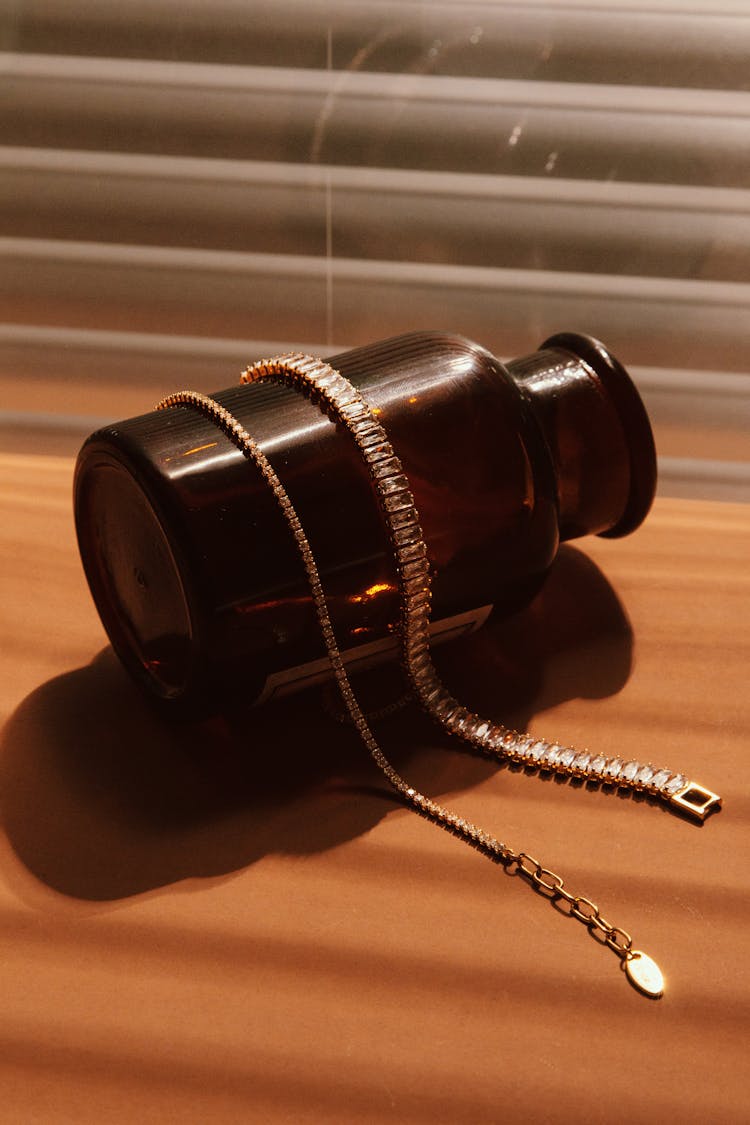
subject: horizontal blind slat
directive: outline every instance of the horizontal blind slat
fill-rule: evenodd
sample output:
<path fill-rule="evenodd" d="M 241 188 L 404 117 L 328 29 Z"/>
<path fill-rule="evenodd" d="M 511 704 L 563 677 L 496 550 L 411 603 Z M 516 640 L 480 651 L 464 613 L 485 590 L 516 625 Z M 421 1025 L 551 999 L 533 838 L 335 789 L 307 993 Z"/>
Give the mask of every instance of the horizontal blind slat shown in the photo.
<path fill-rule="evenodd" d="M 526 353 L 557 328 L 598 334 L 633 370 L 655 423 L 667 488 L 750 495 L 745 465 L 750 464 L 750 317 L 750 9 L 738 0 L 614 0 L 497 0 L 493 3 L 396 3 L 391 0 L 257 0 L 251 12 L 238 0 L 203 3 L 149 0 L 93 5 L 86 0 L 25 0 L 6 27 L 8 88 L 0 167 L 11 324 L 0 357 L 0 442 L 38 426 L 48 444 L 68 444 L 90 420 L 139 412 L 186 375 L 204 390 L 227 384 L 236 365 L 291 345 L 323 355 L 383 335 L 426 326 L 464 332 L 501 355 Z"/>
<path fill-rule="evenodd" d="M 373 75 L 336 76 L 318 72 L 105 60 L 26 58 L 15 63 L 10 77 L 7 118 L 3 131 L 6 144 L 180 154 L 289 162 L 454 170 L 490 173 L 715 185 L 742 188 L 750 186 L 750 94 L 736 92 L 652 90 L 636 88 Z"/>
<path fill-rule="evenodd" d="M 741 3 L 712 5 L 707 0 L 672 4 L 582 3 L 355 3 L 332 0 L 255 0 L 251 8 L 234 0 L 212 0 L 209 15 L 205 4 L 191 4 L 181 0 L 127 0 L 121 4 L 91 5 L 89 0 L 24 0 L 15 30 L 16 49 L 26 52 L 194 60 L 226 64 L 287 66 L 326 69 L 329 33 L 333 68 L 393 72 L 420 70 L 430 73 L 566 81 L 682 86 L 701 84 L 717 89 L 746 88 L 748 81 L 746 62 L 750 38 L 747 6 Z"/>
<path fill-rule="evenodd" d="M 743 212 L 748 209 L 749 189 L 608 181 L 570 180 L 559 177 L 526 177 L 476 173 L 470 170 L 452 172 L 423 170 L 241 160 L 153 154 L 11 146 L 0 146 L 0 169 L 9 174 L 25 172 L 99 177 L 162 178 L 170 183 L 170 191 L 179 182 L 237 183 L 243 186 L 258 183 L 316 189 L 325 186 L 330 177 L 336 186 L 349 190 L 417 191 L 447 197 L 469 195 L 479 200 L 489 199 L 578 202 L 584 205 L 627 205 L 691 211 Z"/>
<path fill-rule="evenodd" d="M 750 282 L 750 191 L 672 188 L 653 185 L 610 191 L 611 185 L 588 182 L 407 172 L 282 165 L 83 153 L 52 152 L 48 161 L 37 150 L 0 150 L 0 167 L 6 171 L 0 189 L 0 228 L 16 236 L 301 254 L 325 255 L 329 213 L 333 253 L 344 258 L 378 258 L 471 265 L 595 272 L 605 263 L 609 273 Z"/>
<path fill-rule="evenodd" d="M 750 92 L 743 89 L 675 88 L 530 80 L 513 80 L 500 75 L 493 78 L 438 76 L 423 74 L 376 74 L 364 72 L 200 63 L 156 60 L 4 53 L 0 57 L 7 76 L 16 84 L 25 83 L 31 88 L 65 80 L 73 86 L 92 85 L 103 92 L 110 88 L 191 92 L 205 94 L 214 90 L 224 94 L 260 93 L 266 96 L 303 95 L 363 101 L 406 100 L 417 103 L 482 106 L 516 105 L 549 109 L 557 107 L 573 110 L 606 111 L 720 118 L 750 116 Z"/>
<path fill-rule="evenodd" d="M 497 353 L 532 351 L 553 325 L 575 324 L 579 330 L 601 334 L 612 348 L 635 362 L 714 369 L 718 353 L 726 370 L 744 371 L 750 349 L 750 285 L 727 283 L 408 263 L 333 259 L 315 257 L 7 239 L 6 256 L 11 268 L 10 318 L 33 323 L 39 299 L 45 304 L 49 323 L 118 330 L 161 331 L 227 336 L 316 336 L 325 322 L 328 287 L 332 283 L 337 327 L 344 324 L 348 340 L 356 344 L 376 337 L 386 323 L 394 334 L 418 327 L 446 327 L 479 340 Z"/>

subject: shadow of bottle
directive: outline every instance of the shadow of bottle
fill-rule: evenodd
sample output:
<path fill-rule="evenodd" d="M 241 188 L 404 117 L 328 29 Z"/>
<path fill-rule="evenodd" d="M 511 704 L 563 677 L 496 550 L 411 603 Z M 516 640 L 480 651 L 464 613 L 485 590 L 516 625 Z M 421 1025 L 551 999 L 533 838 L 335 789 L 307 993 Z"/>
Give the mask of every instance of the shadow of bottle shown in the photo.
<path fill-rule="evenodd" d="M 351 728 L 334 722 L 322 709 L 319 692 L 309 692 L 257 709 L 238 707 L 233 714 L 198 724 L 170 723 L 154 713 L 136 691 L 108 648 L 87 666 L 49 681 L 29 696 L 9 719 L 0 742 L 0 816 L 15 854 L 38 881 L 67 896 L 101 902 L 152 891 L 184 879 L 225 877 L 269 853 L 311 855 L 368 831 L 393 805 L 383 795 L 391 792 Z M 535 713 L 574 696 L 600 697 L 616 693 L 629 678 L 632 632 L 616 595 L 596 566 L 578 550 L 564 547 L 542 591 L 525 611 L 435 651 L 446 686 L 464 703 L 483 714 L 523 730 Z M 462 746 L 447 739 L 412 706 L 377 728 L 385 751 L 411 782 L 435 796 L 446 789 L 467 789 L 498 770 L 498 765 L 470 754 L 444 753 Z"/>

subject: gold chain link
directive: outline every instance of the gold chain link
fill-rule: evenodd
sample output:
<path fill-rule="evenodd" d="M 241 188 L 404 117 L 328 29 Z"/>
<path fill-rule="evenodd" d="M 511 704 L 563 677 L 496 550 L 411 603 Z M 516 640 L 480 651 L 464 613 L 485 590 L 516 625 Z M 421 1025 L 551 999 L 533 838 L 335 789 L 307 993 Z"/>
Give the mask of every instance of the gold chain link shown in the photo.
<path fill-rule="evenodd" d="M 570 907 L 569 913 L 584 924 L 591 930 L 601 932 L 604 936 L 604 943 L 623 958 L 627 958 L 632 950 L 632 938 L 630 934 L 619 927 L 611 925 L 602 915 L 598 906 L 586 897 L 575 895 L 566 890 L 562 876 L 546 868 L 527 852 L 520 852 L 516 855 L 508 856 L 510 867 L 515 866 L 516 870 L 539 890 L 544 893 L 552 900 L 564 900 Z"/>

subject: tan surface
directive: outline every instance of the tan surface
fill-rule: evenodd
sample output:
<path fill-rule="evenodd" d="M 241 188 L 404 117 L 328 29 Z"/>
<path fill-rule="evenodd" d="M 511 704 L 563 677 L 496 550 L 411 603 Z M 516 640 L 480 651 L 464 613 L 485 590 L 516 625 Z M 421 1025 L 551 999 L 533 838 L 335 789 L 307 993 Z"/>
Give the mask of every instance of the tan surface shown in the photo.
<path fill-rule="evenodd" d="M 522 883 L 392 801 L 351 736 L 319 718 L 317 697 L 212 727 L 169 730 L 150 716 L 110 658 L 80 571 L 70 517 L 70 461 L 0 457 L 0 676 L 2 841 L 0 879 L 2 1029 L 0 1033 L 0 1119 L 11 1122 L 319 1121 L 562 1122 L 744 1122 L 747 1014 L 747 788 L 750 508 L 675 501 L 660 503 L 641 532 L 622 542 L 588 541 L 565 553 L 546 591 L 523 622 L 491 627 L 441 657 L 449 683 L 478 708 L 572 742 L 684 767 L 724 796 L 725 808 L 701 828 L 648 804 L 529 778 L 447 750 L 431 728 L 403 717 L 382 730 L 407 776 L 509 841 L 536 854 L 592 899 L 664 967 L 669 993 L 654 1003 L 629 989 L 613 955 Z"/>

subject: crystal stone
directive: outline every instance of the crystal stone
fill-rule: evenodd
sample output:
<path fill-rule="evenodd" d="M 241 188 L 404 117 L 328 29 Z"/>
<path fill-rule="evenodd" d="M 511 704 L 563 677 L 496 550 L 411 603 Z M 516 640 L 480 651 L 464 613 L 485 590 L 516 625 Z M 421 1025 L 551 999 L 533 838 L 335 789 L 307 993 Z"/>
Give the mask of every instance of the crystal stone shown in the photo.
<path fill-rule="evenodd" d="M 509 737 L 502 739 L 504 748 L 511 752 L 522 755 L 525 755 L 535 740 L 531 737 L 526 735 L 519 735 L 514 732 L 509 732 Z"/>
<path fill-rule="evenodd" d="M 434 708 L 433 713 L 436 718 L 442 721 L 449 722 L 453 713 L 455 706 L 452 700 L 447 697 L 438 702 Z"/>
<path fill-rule="evenodd" d="M 414 509 L 412 509 L 407 512 L 398 513 L 390 515 L 389 524 L 392 530 L 409 526 L 416 527 L 420 533 L 420 540 L 422 539 L 421 528 L 420 530 Z"/>
<path fill-rule="evenodd" d="M 456 734 L 461 734 L 470 718 L 469 712 L 464 707 L 458 707 L 452 715 L 450 722 L 452 732 Z"/>
<path fill-rule="evenodd" d="M 370 447 L 366 452 L 366 459 L 371 467 L 380 463 L 393 457 L 393 449 L 389 442 L 385 441 Z"/>
<path fill-rule="evenodd" d="M 620 771 L 619 777 L 627 781 L 633 781 L 640 768 L 640 763 L 634 760 L 627 763 Z"/>
<path fill-rule="evenodd" d="M 615 758 L 608 763 L 604 771 L 605 776 L 609 779 L 613 779 L 616 778 L 623 766 L 623 761 L 619 758 Z"/>
<path fill-rule="evenodd" d="M 400 569 L 402 578 L 407 579 L 414 578 L 420 576 L 427 576 L 429 568 L 426 559 L 422 558 L 411 561 L 404 562 Z"/>
<path fill-rule="evenodd" d="M 426 552 L 424 543 L 420 541 L 410 544 L 408 544 L 400 549 L 399 554 L 400 559 L 406 562 L 412 561 L 426 557 Z"/>
<path fill-rule="evenodd" d="M 680 774 L 676 774 L 665 786 L 664 789 L 670 796 L 682 789 L 687 785 L 687 778 Z"/>
<path fill-rule="evenodd" d="M 513 738 L 508 736 L 508 732 L 503 727 L 492 724 L 487 740 L 487 745 L 490 750 L 497 754 L 505 753 L 505 754 L 518 756 L 520 752 L 518 746 Z"/>
<path fill-rule="evenodd" d="M 341 408 L 341 414 L 351 422 L 362 418 L 369 414 L 369 412 L 363 403 L 355 401 Z"/>
<path fill-rule="evenodd" d="M 572 764 L 575 769 L 584 772 L 586 772 L 591 761 L 591 754 L 585 750 L 577 754 Z"/>
<path fill-rule="evenodd" d="M 562 749 L 559 745 L 553 744 L 547 748 L 543 755 L 542 764 L 546 766 L 554 766 L 557 762 Z"/>
<path fill-rule="evenodd" d="M 658 790 L 662 790 L 671 777 L 671 771 L 664 769 L 659 769 L 652 778 L 650 783 L 653 788 Z"/>
<path fill-rule="evenodd" d="M 527 749 L 527 757 L 537 763 L 548 748 L 549 744 L 544 741 L 536 741 Z"/>
<path fill-rule="evenodd" d="M 565 767 L 569 767 L 575 757 L 575 751 L 570 748 L 565 748 L 560 754 L 558 760 L 559 764 Z"/>
<path fill-rule="evenodd" d="M 600 775 L 606 765 L 606 758 L 602 755 L 597 755 L 589 764 L 587 768 L 587 772 L 592 775 Z"/>
<path fill-rule="evenodd" d="M 634 780 L 639 784 L 646 785 L 650 783 L 654 775 L 654 768 L 652 765 L 648 764 L 641 767 Z"/>
<path fill-rule="evenodd" d="M 410 495 L 405 492 L 398 492 L 394 494 L 383 497 L 383 504 L 388 512 L 393 512 L 412 508 L 412 501 Z"/>
<path fill-rule="evenodd" d="M 404 491 L 408 486 L 406 479 L 402 474 L 396 473 L 393 476 L 386 475 L 376 483 L 381 495 Z"/>

